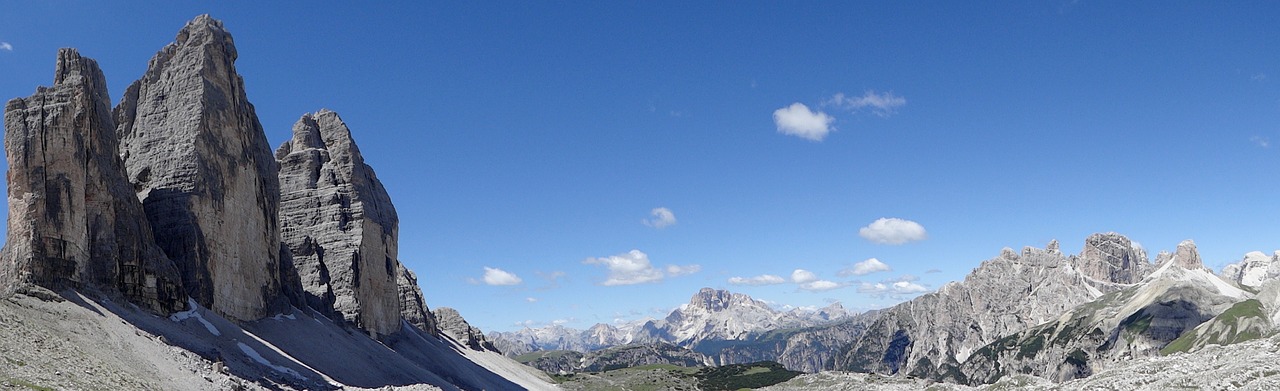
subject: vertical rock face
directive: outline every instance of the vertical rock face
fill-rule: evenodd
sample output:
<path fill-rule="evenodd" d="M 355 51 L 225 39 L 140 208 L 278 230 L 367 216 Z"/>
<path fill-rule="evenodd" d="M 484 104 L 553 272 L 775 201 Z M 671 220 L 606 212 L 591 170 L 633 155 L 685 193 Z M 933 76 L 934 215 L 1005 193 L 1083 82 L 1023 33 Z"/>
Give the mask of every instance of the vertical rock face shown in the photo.
<path fill-rule="evenodd" d="M 447 307 L 442 307 L 431 312 L 439 327 L 439 332 L 450 337 L 459 342 L 475 350 L 479 351 L 486 350 L 498 352 L 497 348 L 490 342 L 486 338 L 481 330 L 470 325 L 455 309 Z"/>
<path fill-rule="evenodd" d="M 53 289 L 86 288 L 122 293 L 130 300 L 154 311 L 164 313 L 182 309 L 186 302 L 175 266 L 155 244 L 151 229 L 125 175 L 117 154 L 118 141 L 104 78 L 95 61 L 82 57 L 73 49 L 61 49 L 58 56 L 55 84 L 52 88 L 41 88 L 31 97 L 9 101 L 5 110 L 5 147 L 9 166 L 8 179 L 9 218 L 6 244 L 0 257 L 0 291 L 13 291 L 26 284 L 35 284 Z"/>
<path fill-rule="evenodd" d="M 152 57 L 145 75 L 130 86 L 115 112 L 121 141 L 120 152 L 129 178 L 156 234 L 158 244 L 180 269 L 186 292 L 201 304 L 235 320 L 251 320 L 267 316 L 272 306 L 283 304 L 280 283 L 280 246 L 277 216 L 279 199 L 278 168 L 252 105 L 246 99 L 242 79 L 233 67 L 237 55 L 232 38 L 219 22 L 204 14 L 188 23 L 173 42 Z"/>
<path fill-rule="evenodd" d="M 398 218 L 389 196 L 372 169 L 365 162 L 346 125 L 336 113 L 325 110 L 304 116 L 293 126 L 293 138 L 279 147 L 276 156 L 281 167 L 280 180 L 282 191 L 280 221 L 283 242 L 289 247 L 308 302 L 313 308 L 334 310 L 334 314 L 372 333 L 385 335 L 400 330 L 402 302 L 421 301 L 420 292 L 404 292 L 409 297 L 402 297 L 400 279 L 416 281 L 399 263 L 397 254 Z M 408 314 L 405 318 L 424 327 L 423 314 L 425 310 L 420 307 L 417 314 Z"/>
<path fill-rule="evenodd" d="M 1145 251 L 1134 245 L 1132 241 L 1122 235 L 1114 233 L 1094 234 L 1086 239 L 1084 248 L 1074 264 L 1086 275 L 1097 280 L 1125 284 L 1130 284 L 1138 282 L 1152 271 L 1152 265 L 1147 259 Z"/>
<path fill-rule="evenodd" d="M 401 317 L 410 324 L 434 336 L 438 336 L 439 331 L 434 317 L 425 303 L 422 291 L 418 284 L 416 275 L 401 264 L 398 264 L 397 283 L 399 293 Z"/>
<path fill-rule="evenodd" d="M 1225 266 L 1221 274 L 1224 279 L 1246 286 L 1255 287 L 1260 287 L 1265 283 L 1272 280 L 1280 279 L 1280 251 L 1276 251 L 1270 256 L 1258 251 L 1246 253 L 1241 261 Z"/>

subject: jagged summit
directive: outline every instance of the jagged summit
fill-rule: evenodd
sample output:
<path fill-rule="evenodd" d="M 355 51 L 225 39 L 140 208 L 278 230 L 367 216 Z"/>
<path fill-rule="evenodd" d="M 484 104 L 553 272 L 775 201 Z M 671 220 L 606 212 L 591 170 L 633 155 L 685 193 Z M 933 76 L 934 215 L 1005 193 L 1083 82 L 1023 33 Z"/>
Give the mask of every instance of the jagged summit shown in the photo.
<path fill-rule="evenodd" d="M 5 149 L 9 165 L 8 180 L 9 219 L 5 246 L 0 256 L 0 295 L 35 285 L 55 290 L 72 288 L 123 294 L 128 299 L 155 312 L 166 313 L 184 308 L 186 299 L 181 290 L 176 267 L 155 244 L 151 227 L 142 216 L 142 206 L 134 196 L 117 155 L 118 144 L 105 79 L 96 62 L 79 54 L 75 49 L 61 49 L 57 56 L 54 87 L 40 88 L 31 98 L 10 100 L 5 109 Z"/>
<path fill-rule="evenodd" d="M 1076 261 L 1076 267 L 1088 276 L 1097 280 L 1125 284 L 1135 283 L 1141 280 L 1152 268 L 1145 251 L 1125 236 L 1114 232 L 1094 234 L 1086 238 L 1084 247 Z"/>
<path fill-rule="evenodd" d="M 400 265 L 398 257 L 398 218 L 390 197 L 370 166 L 366 164 L 344 121 L 333 111 L 321 110 L 316 113 L 303 115 L 293 127 L 293 138 L 280 146 L 275 153 L 280 165 L 279 180 L 281 189 L 280 220 L 282 242 L 288 249 L 309 306 L 325 311 L 334 311 L 334 315 L 377 335 L 387 335 L 400 329 L 400 318 L 416 319 L 427 310 L 420 303 L 420 293 L 416 293 L 416 278 Z"/>

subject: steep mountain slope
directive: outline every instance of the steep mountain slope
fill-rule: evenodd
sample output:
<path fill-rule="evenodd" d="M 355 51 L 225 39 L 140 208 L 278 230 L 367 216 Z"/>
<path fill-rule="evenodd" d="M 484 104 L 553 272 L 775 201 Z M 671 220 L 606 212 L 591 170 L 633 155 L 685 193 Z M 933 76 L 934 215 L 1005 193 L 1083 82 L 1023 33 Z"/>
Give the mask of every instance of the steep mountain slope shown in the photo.
<path fill-rule="evenodd" d="M 1045 322 L 1072 308 L 1124 287 L 1136 276 L 1151 270 L 1144 251 L 1119 233 L 1090 235 L 1080 256 L 1064 256 L 1055 240 L 1044 249 L 1026 248 L 1019 254 L 1006 248 L 1000 256 L 984 262 L 961 282 L 949 283 L 936 291 L 882 311 L 877 318 L 834 364 L 835 368 L 856 371 L 888 374 L 907 373 L 920 377 L 935 377 L 942 374 L 945 366 L 957 366 L 982 346 L 1010 334 Z"/>
<path fill-rule="evenodd" d="M 978 350 L 956 370 L 943 374 L 944 378 L 972 384 L 991 383 L 1008 374 L 1019 373 L 1037 375 L 1057 382 L 1086 377 L 1120 361 L 1158 355 L 1160 350 L 1187 331 L 1223 312 L 1250 295 L 1209 272 L 1201 264 L 1192 242 L 1181 243 L 1175 256 L 1164 258 L 1159 269 L 1134 286 L 1107 295 L 1063 314 L 1055 320 L 1002 338 Z"/>

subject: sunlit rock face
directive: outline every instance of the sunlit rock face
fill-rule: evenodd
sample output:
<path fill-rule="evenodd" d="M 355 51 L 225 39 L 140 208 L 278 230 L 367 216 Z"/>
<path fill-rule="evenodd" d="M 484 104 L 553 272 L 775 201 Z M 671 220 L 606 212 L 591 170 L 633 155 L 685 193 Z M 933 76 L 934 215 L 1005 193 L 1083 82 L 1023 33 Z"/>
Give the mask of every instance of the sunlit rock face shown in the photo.
<path fill-rule="evenodd" d="M 0 258 L 0 293 L 14 292 L 32 284 L 56 290 L 76 288 L 123 294 L 127 299 L 154 312 L 166 313 L 181 309 L 186 305 L 176 267 L 155 244 L 153 234 L 117 156 L 118 141 L 104 77 L 96 61 L 81 56 L 75 49 L 59 50 L 53 88 L 39 88 L 34 96 L 9 101 L 5 110 L 5 149 L 9 170 L 7 175 L 9 214 L 6 244 Z"/>
<path fill-rule="evenodd" d="M 293 127 L 293 138 L 279 147 L 276 156 L 281 166 L 280 179 L 282 190 L 280 218 L 283 241 L 291 251 L 294 266 L 298 271 L 308 306 L 333 314 L 374 334 L 385 335 L 399 330 L 402 317 L 421 328 L 430 328 L 416 283 L 416 276 L 399 264 L 397 251 L 398 218 L 389 196 L 371 167 L 366 164 L 346 125 L 336 113 L 325 109 L 316 113 L 304 115 Z"/>
<path fill-rule="evenodd" d="M 279 200 L 278 168 L 254 109 L 245 96 L 244 84 L 234 65 L 237 55 L 233 40 L 221 23 L 204 14 L 188 23 L 173 41 L 152 58 L 144 75 L 130 86 L 114 112 L 121 140 L 120 154 L 135 191 L 156 234 L 157 243 L 179 268 L 186 293 L 208 308 L 235 320 L 256 320 L 287 304 L 281 285 L 280 243 L 277 216 Z"/>

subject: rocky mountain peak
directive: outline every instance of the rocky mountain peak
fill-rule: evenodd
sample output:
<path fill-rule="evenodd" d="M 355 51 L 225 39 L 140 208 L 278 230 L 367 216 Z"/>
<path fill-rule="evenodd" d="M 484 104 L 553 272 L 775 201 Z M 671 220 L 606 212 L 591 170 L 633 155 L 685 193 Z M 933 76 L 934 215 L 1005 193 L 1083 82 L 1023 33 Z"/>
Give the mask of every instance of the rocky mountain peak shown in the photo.
<path fill-rule="evenodd" d="M 280 146 L 275 153 L 280 165 L 279 181 L 281 185 L 280 222 L 283 243 L 287 246 L 309 305 L 323 311 L 334 311 L 347 321 L 375 334 L 386 335 L 399 330 L 401 317 L 411 318 L 422 310 L 402 306 L 413 306 L 416 286 L 404 286 L 412 276 L 402 274 L 398 259 L 398 217 L 389 196 L 371 167 L 365 163 L 347 126 L 335 112 L 323 110 L 301 117 L 293 127 L 293 138 Z"/>
<path fill-rule="evenodd" d="M 1046 246 L 1045 250 L 1052 253 L 1060 253 L 1060 245 L 1058 240 L 1053 239 Z"/>
<path fill-rule="evenodd" d="M 692 297 L 689 303 L 689 307 L 703 309 L 712 312 L 717 312 L 728 308 L 733 300 L 733 294 L 725 290 L 718 290 L 710 288 L 702 288 L 699 292 Z"/>
<path fill-rule="evenodd" d="M 200 304 L 230 318 L 243 321 L 261 318 L 289 303 L 280 276 L 289 274 L 280 260 L 281 252 L 277 217 L 280 194 L 277 165 L 255 111 L 245 95 L 244 82 L 235 69 L 236 47 L 221 23 L 205 15 L 188 22 L 173 42 L 153 56 L 144 75 L 130 86 L 115 111 L 122 159 L 129 179 L 143 204 L 159 245 L 182 272 L 183 287 Z"/>
<path fill-rule="evenodd" d="M 474 350 L 481 350 L 498 351 L 496 347 L 491 343 L 487 339 L 481 330 L 469 324 L 460 314 L 457 310 L 449 307 L 441 307 L 431 311 L 441 334 L 445 335 Z"/>
<path fill-rule="evenodd" d="M 1125 284 L 1131 284 L 1139 281 L 1152 270 L 1152 266 L 1147 259 L 1146 252 L 1125 236 L 1113 232 L 1094 234 L 1086 238 L 1084 247 L 1080 255 L 1076 258 L 1077 266 L 1085 275 L 1097 280 Z"/>
<path fill-rule="evenodd" d="M 104 77 L 95 60 L 83 57 L 74 49 L 59 50 L 53 88 L 39 88 L 31 98 L 10 100 L 5 109 L 5 149 L 9 167 L 8 178 L 9 222 L 5 247 L 0 253 L 0 295 L 34 285 L 52 289 L 83 288 L 123 296 L 133 302 L 160 314 L 185 308 L 186 301 L 174 263 L 155 245 L 153 234 L 117 156 L 118 141 Z"/>
<path fill-rule="evenodd" d="M 1221 274 L 1224 279 L 1243 285 L 1253 287 L 1259 287 L 1271 280 L 1280 279 L 1280 251 L 1276 251 L 1272 256 L 1259 251 L 1253 251 L 1244 255 L 1243 259 L 1239 262 L 1225 266 Z"/>
<path fill-rule="evenodd" d="M 1173 259 L 1177 265 L 1189 270 L 1202 269 L 1204 266 L 1195 244 L 1192 240 L 1184 240 L 1177 246 Z"/>

